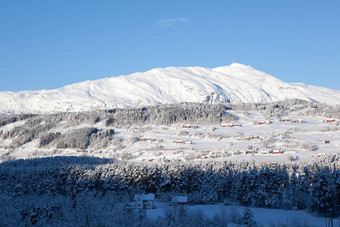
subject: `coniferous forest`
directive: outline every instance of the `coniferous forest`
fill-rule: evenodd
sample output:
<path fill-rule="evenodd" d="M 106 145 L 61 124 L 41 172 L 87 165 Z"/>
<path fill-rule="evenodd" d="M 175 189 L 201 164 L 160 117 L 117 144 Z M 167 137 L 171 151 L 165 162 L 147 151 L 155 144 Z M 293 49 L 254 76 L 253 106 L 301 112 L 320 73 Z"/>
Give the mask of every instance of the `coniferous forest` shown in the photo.
<path fill-rule="evenodd" d="M 294 210 L 304 209 L 324 217 L 335 217 L 339 215 L 340 195 L 340 181 L 339 156 L 333 156 L 318 162 L 302 165 L 297 164 L 261 163 L 202 162 L 194 164 L 179 163 L 159 164 L 133 164 L 115 160 L 85 157 L 59 157 L 11 161 L 0 164 L 0 187 L 1 193 L 0 225 L 7 226 L 40 224 L 40 225 L 61 223 L 68 225 L 75 223 L 83 223 L 90 226 L 98 224 L 106 225 L 105 220 L 118 225 L 127 226 L 133 218 L 137 218 L 140 224 L 151 225 L 161 225 L 161 221 L 157 224 L 128 212 L 122 216 L 123 208 L 117 208 L 117 204 L 132 201 L 135 193 L 155 193 L 157 200 L 163 202 L 169 201 L 173 195 L 187 195 L 189 204 L 210 204 L 227 203 L 250 207 L 261 207 Z M 173 218 L 174 224 L 180 219 Z M 189 214 L 186 218 L 194 218 Z M 170 221 L 166 218 L 164 222 Z"/>

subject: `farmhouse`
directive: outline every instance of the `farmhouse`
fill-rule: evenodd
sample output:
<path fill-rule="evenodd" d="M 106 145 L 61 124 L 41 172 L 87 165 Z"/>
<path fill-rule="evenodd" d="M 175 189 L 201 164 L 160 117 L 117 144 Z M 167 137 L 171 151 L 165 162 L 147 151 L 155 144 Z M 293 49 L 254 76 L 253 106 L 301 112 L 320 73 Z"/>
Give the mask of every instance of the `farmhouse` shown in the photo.
<path fill-rule="evenodd" d="M 136 194 L 134 199 L 135 203 L 135 207 L 138 209 L 153 209 L 154 207 L 155 194 L 151 193 L 147 194 Z"/>
<path fill-rule="evenodd" d="M 188 201 L 187 196 L 173 196 L 171 202 L 170 201 L 169 205 L 187 205 Z"/>
<path fill-rule="evenodd" d="M 328 119 L 327 118 L 326 123 L 330 123 L 335 122 L 335 119 Z"/>
<path fill-rule="evenodd" d="M 283 154 L 285 152 L 282 150 L 275 150 L 271 153 L 274 154 Z"/>

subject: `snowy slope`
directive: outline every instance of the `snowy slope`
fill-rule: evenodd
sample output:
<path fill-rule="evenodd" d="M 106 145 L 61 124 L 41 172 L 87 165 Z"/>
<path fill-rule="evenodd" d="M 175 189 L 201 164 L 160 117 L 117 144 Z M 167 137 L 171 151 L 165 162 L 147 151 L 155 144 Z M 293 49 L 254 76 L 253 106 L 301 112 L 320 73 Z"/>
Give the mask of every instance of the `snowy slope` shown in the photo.
<path fill-rule="evenodd" d="M 148 105 L 167 103 L 192 102 L 206 102 L 211 103 L 228 102 L 232 103 L 269 102 L 287 99 L 300 99 L 325 103 L 333 105 L 340 104 L 340 91 L 297 83 L 286 83 L 272 76 L 245 65 L 234 63 L 228 66 L 211 69 L 202 67 L 178 67 L 158 68 L 142 73 L 136 73 L 126 76 L 108 78 L 92 81 L 87 81 L 66 86 L 62 88 L 50 90 L 11 92 L 0 92 L 0 112 L 47 112 L 70 111 L 79 111 L 103 108 L 124 107 Z"/>

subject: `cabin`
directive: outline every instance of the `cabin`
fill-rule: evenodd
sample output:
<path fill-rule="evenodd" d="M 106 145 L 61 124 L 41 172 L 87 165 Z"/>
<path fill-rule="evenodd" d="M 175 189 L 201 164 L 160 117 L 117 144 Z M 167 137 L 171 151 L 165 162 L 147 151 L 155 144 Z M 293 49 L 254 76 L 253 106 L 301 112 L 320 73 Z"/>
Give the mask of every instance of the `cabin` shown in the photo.
<path fill-rule="evenodd" d="M 169 204 L 170 206 L 175 205 L 187 205 L 188 203 L 188 201 L 187 196 L 173 196 L 171 202 Z"/>
<path fill-rule="evenodd" d="M 325 140 L 324 142 L 325 144 L 329 144 L 331 142 L 329 140 Z"/>
<path fill-rule="evenodd" d="M 139 141 L 147 142 L 146 141 L 148 140 L 145 138 L 140 138 Z"/>
<path fill-rule="evenodd" d="M 335 119 L 328 119 L 327 118 L 326 123 L 330 123 L 335 122 Z"/>
<path fill-rule="evenodd" d="M 285 118 L 281 120 L 284 122 L 291 122 L 291 119 L 289 118 Z"/>
<path fill-rule="evenodd" d="M 148 159 L 148 162 L 151 162 L 155 159 Z"/>
<path fill-rule="evenodd" d="M 135 204 L 136 209 L 154 209 L 155 205 L 154 207 L 155 194 L 151 193 L 147 194 L 136 194 L 134 198 Z"/>
<path fill-rule="evenodd" d="M 282 150 L 275 150 L 271 153 L 274 154 L 283 154 L 285 152 Z"/>

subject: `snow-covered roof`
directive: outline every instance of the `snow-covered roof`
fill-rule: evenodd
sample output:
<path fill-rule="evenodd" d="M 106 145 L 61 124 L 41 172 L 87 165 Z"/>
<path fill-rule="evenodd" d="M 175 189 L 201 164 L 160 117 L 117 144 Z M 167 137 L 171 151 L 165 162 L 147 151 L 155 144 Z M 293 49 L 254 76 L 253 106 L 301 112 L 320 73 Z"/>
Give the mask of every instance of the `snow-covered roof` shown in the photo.
<path fill-rule="evenodd" d="M 154 200 L 155 198 L 155 194 L 151 193 L 147 193 L 149 194 L 136 194 L 135 196 L 135 200 Z"/>
<path fill-rule="evenodd" d="M 187 203 L 187 196 L 176 196 L 172 197 L 172 202 L 185 203 Z"/>

